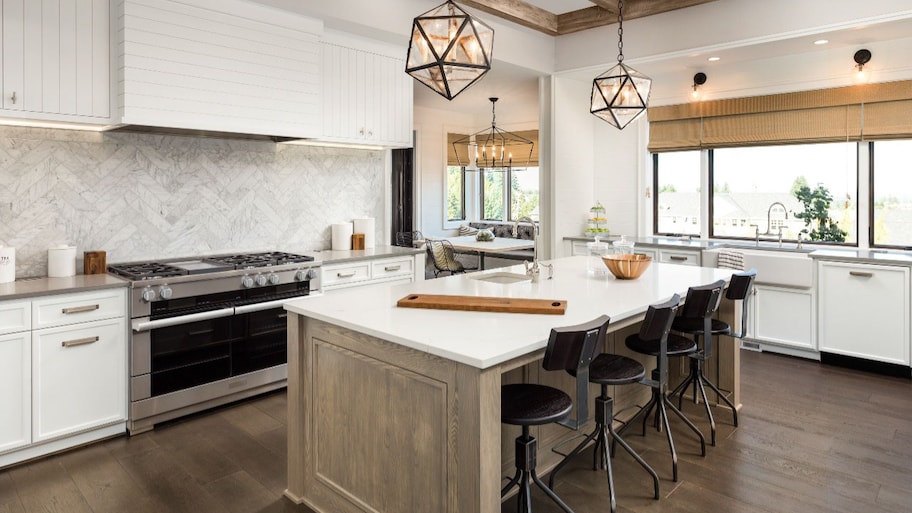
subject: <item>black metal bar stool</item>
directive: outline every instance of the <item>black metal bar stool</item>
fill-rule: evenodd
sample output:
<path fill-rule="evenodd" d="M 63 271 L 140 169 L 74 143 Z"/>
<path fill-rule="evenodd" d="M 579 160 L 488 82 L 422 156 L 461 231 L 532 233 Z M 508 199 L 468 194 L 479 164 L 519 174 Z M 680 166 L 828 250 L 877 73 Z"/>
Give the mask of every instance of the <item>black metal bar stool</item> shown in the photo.
<path fill-rule="evenodd" d="M 608 386 L 640 383 L 645 376 L 645 368 L 641 363 L 631 358 L 615 354 L 601 353 L 589 365 L 589 382 L 599 384 L 601 389 L 600 396 L 595 399 L 595 429 L 589 434 L 569 453 L 563 459 L 552 472 L 549 481 L 549 486 L 553 487 L 555 476 L 570 460 L 584 450 L 590 442 L 595 441 L 593 456 L 593 469 L 606 468 L 610 498 L 610 511 L 614 513 L 616 509 L 615 489 L 608 442 L 617 442 L 652 476 L 654 487 L 654 499 L 660 499 L 658 475 L 648 464 L 613 428 L 614 415 L 613 406 L 613 398 L 608 395 Z M 576 375 L 575 371 L 570 371 L 570 375 Z"/>
<path fill-rule="evenodd" d="M 515 486 L 519 486 L 518 499 L 518 512 L 531 512 L 531 483 L 533 482 L 565 512 L 573 512 L 536 474 L 537 440 L 528 433 L 530 426 L 567 421 L 574 402 L 564 391 L 545 385 L 525 383 L 503 385 L 501 389 L 501 419 L 503 423 L 522 426 L 522 434 L 516 439 L 515 448 L 516 474 L 501 491 L 502 498 Z M 543 369 L 550 371 L 558 370 L 573 371 L 583 383 L 587 382 L 588 370 L 599 341 L 603 340 L 609 320 L 608 316 L 601 316 L 593 321 L 576 326 L 552 329 L 542 364 Z M 588 415 L 580 411 L 577 420 Z"/>
<path fill-rule="evenodd" d="M 666 393 L 668 385 L 668 357 L 673 356 L 690 354 L 696 351 L 696 345 L 693 341 L 682 336 L 669 333 L 681 297 L 675 294 L 668 302 L 650 307 L 639 332 L 626 338 L 625 343 L 628 348 L 638 353 L 656 356 L 658 367 L 651 372 L 651 379 L 644 379 L 642 383 L 652 388 L 652 396 L 649 401 L 637 415 L 643 415 L 643 435 L 645 435 L 647 417 L 652 409 L 656 409 L 655 425 L 658 429 L 661 423 L 664 427 L 672 458 L 674 482 L 678 479 L 677 453 L 674 444 L 667 413 L 668 408 L 683 421 L 700 439 L 701 456 L 705 456 L 705 438 L 699 430 L 669 399 Z M 621 429 L 622 433 L 630 424 L 629 423 Z"/>
<path fill-rule="evenodd" d="M 704 373 L 704 362 L 712 357 L 712 335 L 726 335 L 742 339 L 746 333 L 749 294 L 756 276 L 756 270 L 752 269 L 746 272 L 733 274 L 725 294 L 726 298 L 733 301 L 741 301 L 742 310 L 741 333 L 732 334 L 730 325 L 722 320 L 712 318 L 721 301 L 721 295 L 714 306 L 706 303 L 710 298 L 705 289 L 715 287 L 718 283 L 689 289 L 682 314 L 673 321 L 672 329 L 684 333 L 692 334 L 697 345 L 703 339 L 703 347 L 690 356 L 690 373 L 671 393 L 671 397 L 679 393 L 678 406 L 682 405 L 683 396 L 689 385 L 693 384 L 693 400 L 696 404 L 698 389 L 703 400 L 711 428 L 711 443 L 715 447 L 715 424 L 704 386 L 711 388 L 732 411 L 734 426 L 738 426 L 737 408 Z M 693 298 L 693 308 L 688 308 L 692 301 L 691 292 L 705 297 Z M 708 332 L 710 336 L 703 336 Z"/>

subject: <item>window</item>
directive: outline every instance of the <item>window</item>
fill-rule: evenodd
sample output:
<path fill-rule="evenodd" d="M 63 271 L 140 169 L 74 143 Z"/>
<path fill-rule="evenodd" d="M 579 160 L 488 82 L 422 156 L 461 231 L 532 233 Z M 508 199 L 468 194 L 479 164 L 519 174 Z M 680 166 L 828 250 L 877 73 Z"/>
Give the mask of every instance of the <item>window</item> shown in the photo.
<path fill-rule="evenodd" d="M 451 221 L 466 220 L 465 211 L 465 174 L 460 166 L 448 166 L 446 178 L 446 196 L 447 220 Z"/>
<path fill-rule="evenodd" d="M 895 141 L 878 141 L 871 144 L 872 176 L 872 219 L 873 245 L 903 247 L 912 246 L 912 189 L 908 188 L 909 178 L 912 167 L 909 162 L 912 151 L 912 140 L 897 140 Z"/>
<path fill-rule="evenodd" d="M 482 185 L 481 190 L 482 220 L 502 220 L 504 217 L 504 206 L 509 203 L 505 202 L 504 179 L 506 174 L 503 170 L 486 169 L 481 172 Z"/>
<path fill-rule="evenodd" d="M 858 160 L 856 143 L 827 143 L 792 145 L 725 148 L 710 150 L 712 194 L 712 217 L 711 236 L 724 237 L 753 238 L 756 230 L 762 237 L 777 238 L 781 228 L 783 239 L 796 240 L 799 232 L 804 232 L 806 239 L 824 242 L 857 243 L 856 210 Z"/>
<path fill-rule="evenodd" d="M 521 169 L 514 169 L 510 171 L 510 209 L 508 219 L 514 220 L 527 216 L 534 220 L 538 220 L 539 212 L 539 179 L 540 175 L 538 166 Z"/>
<path fill-rule="evenodd" d="M 701 152 L 697 150 L 654 154 L 653 159 L 655 173 L 654 184 L 655 194 L 654 233 L 659 234 L 681 234 L 700 235 L 700 220 L 701 198 L 700 190 L 701 164 Z"/>

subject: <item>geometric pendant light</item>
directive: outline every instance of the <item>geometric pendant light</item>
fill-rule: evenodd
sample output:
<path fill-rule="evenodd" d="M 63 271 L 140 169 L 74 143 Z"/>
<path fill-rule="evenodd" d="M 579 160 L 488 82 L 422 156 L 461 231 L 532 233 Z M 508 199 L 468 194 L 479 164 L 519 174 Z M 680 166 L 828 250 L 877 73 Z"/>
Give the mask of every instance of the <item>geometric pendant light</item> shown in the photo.
<path fill-rule="evenodd" d="M 407 73 L 450 101 L 468 87 L 480 79 L 491 67 L 494 31 L 489 26 L 468 14 L 450 0 L 414 19 L 406 64 Z"/>
<path fill-rule="evenodd" d="M 618 1 L 618 32 L 619 38 L 618 47 L 619 51 L 617 64 L 609 70 L 594 79 L 590 99 L 590 112 L 619 129 L 623 129 L 646 111 L 652 80 L 645 75 L 623 64 L 623 0 Z"/>

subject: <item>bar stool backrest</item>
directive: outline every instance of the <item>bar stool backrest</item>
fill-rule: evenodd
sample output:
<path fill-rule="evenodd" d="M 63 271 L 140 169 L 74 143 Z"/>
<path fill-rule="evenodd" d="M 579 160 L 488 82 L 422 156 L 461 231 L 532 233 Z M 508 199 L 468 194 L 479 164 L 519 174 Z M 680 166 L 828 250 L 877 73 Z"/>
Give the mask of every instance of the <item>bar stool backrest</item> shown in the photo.
<path fill-rule="evenodd" d="M 751 269 L 741 273 L 734 273 L 730 280 L 729 286 L 726 292 L 726 298 L 730 300 L 741 300 L 742 311 L 741 314 L 741 328 L 740 332 L 729 335 L 736 338 L 744 338 L 747 333 L 749 305 L 749 300 L 753 286 L 757 273 L 756 269 Z"/>
<path fill-rule="evenodd" d="M 542 363 L 543 368 L 550 371 L 563 370 L 576 372 L 588 366 L 591 362 L 599 345 L 604 339 L 610 319 L 607 315 L 603 315 L 591 321 L 578 325 L 555 328 L 551 330 L 547 347 Z"/>
<path fill-rule="evenodd" d="M 667 302 L 655 305 L 650 305 L 647 310 L 646 314 L 639 333 L 639 339 L 646 341 L 659 341 L 663 339 L 667 340 L 667 336 L 670 331 L 680 300 L 680 295 L 674 294 Z"/>
<path fill-rule="evenodd" d="M 681 315 L 686 318 L 693 319 L 704 319 L 711 316 L 719 307 L 722 297 L 722 292 L 725 286 L 725 280 L 720 280 L 706 285 L 690 287 L 687 292 Z"/>

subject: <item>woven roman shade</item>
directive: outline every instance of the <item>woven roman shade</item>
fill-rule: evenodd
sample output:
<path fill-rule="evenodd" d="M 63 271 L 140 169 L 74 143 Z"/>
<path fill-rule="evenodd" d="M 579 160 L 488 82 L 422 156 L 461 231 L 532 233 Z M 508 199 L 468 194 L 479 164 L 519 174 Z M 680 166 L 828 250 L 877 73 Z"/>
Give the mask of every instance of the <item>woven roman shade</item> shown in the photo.
<path fill-rule="evenodd" d="M 511 133 L 533 142 L 531 156 L 527 155 L 513 155 L 513 164 L 514 168 L 535 167 L 539 166 L 539 147 L 538 130 L 527 130 L 525 131 L 516 131 Z M 455 149 L 453 143 L 458 140 L 468 136 L 465 134 L 447 133 L 447 166 L 464 166 L 469 162 L 468 145 L 458 145 Z"/>
<path fill-rule="evenodd" d="M 852 141 L 912 137 L 912 80 L 877 84 L 868 84 L 811 91 L 693 103 L 649 108 L 650 136 L 649 151 L 656 152 L 752 145 Z"/>

